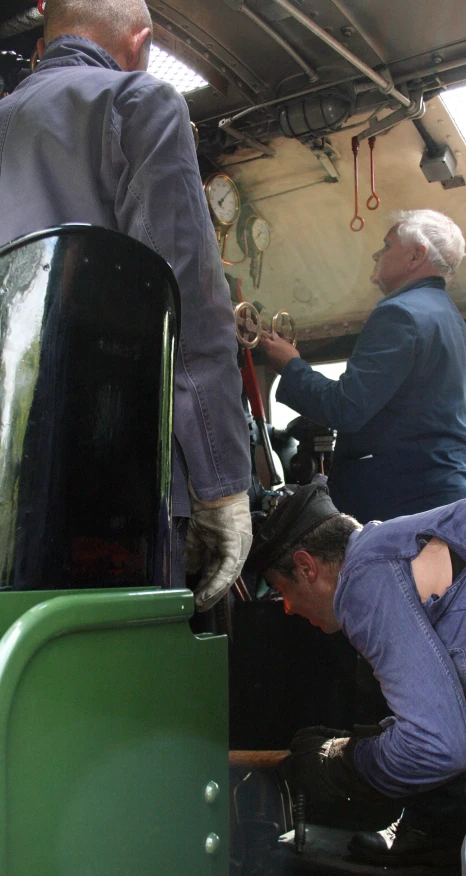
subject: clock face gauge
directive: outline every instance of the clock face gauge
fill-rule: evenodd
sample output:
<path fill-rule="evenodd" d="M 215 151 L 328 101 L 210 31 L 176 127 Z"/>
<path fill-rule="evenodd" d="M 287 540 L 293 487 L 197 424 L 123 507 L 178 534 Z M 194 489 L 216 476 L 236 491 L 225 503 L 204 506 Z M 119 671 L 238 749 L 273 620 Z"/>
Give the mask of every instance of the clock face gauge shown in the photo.
<path fill-rule="evenodd" d="M 251 233 L 252 239 L 255 246 L 258 250 L 262 252 L 266 250 L 270 243 L 270 232 L 267 223 L 262 218 L 258 217 L 252 222 Z"/>
<path fill-rule="evenodd" d="M 211 211 L 215 219 L 222 225 L 232 225 L 236 220 L 239 212 L 240 206 L 239 194 L 233 181 L 226 174 L 215 174 L 206 184 L 205 190 L 208 203 Z"/>

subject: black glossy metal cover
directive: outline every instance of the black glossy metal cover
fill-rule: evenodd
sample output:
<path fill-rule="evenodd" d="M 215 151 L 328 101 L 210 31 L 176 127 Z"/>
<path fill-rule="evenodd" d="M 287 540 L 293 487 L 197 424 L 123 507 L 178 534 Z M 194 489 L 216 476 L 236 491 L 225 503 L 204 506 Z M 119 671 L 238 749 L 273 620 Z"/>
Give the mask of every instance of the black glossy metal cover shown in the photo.
<path fill-rule="evenodd" d="M 0 407 L 0 583 L 3 588 L 32 589 L 169 584 L 169 534 L 171 467 L 172 395 L 179 294 L 173 274 L 165 262 L 145 246 L 119 233 L 85 226 L 66 226 L 30 236 L 0 249 Z"/>

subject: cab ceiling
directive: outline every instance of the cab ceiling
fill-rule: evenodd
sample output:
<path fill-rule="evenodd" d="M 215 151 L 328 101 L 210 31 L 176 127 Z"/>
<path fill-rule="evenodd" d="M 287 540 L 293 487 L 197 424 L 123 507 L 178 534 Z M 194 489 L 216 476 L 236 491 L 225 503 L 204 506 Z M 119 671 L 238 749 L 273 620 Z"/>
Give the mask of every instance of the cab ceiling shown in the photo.
<path fill-rule="evenodd" d="M 155 38 L 158 43 L 204 75 L 211 86 L 188 95 L 191 117 L 200 128 L 201 151 L 213 155 L 237 148 L 249 138 L 262 143 L 281 132 L 280 110 L 300 97 L 331 92 L 334 88 L 349 101 L 349 116 L 390 106 L 395 110 L 400 104 L 387 98 L 353 63 L 323 41 L 322 35 L 327 34 L 365 65 L 379 73 L 410 98 L 420 91 L 427 102 L 445 86 L 466 81 L 466 19 L 463 0 L 449 0 L 441 5 L 437 0 L 393 0 L 389 3 L 384 0 L 291 0 L 284 9 L 280 0 L 174 0 L 169 2 L 149 1 L 155 25 Z M 306 26 L 309 22 L 321 28 L 319 36 Z M 220 127 L 224 118 L 233 120 L 225 127 Z M 235 120 L 235 115 L 244 111 L 244 115 Z"/>
<path fill-rule="evenodd" d="M 285 78 L 300 75 L 300 67 L 287 51 L 275 42 L 271 36 L 248 16 L 250 10 L 282 39 L 310 65 L 324 82 L 356 74 L 355 68 L 292 17 L 274 0 L 208 0 L 165 2 L 149 1 L 155 22 L 177 43 L 178 52 L 223 76 L 222 89 L 228 93 L 217 98 L 221 106 L 248 104 L 260 97 L 265 99 L 275 97 Z M 452 0 L 440 5 L 437 0 L 393 0 L 389 3 L 384 0 L 295 0 L 293 5 L 371 67 L 389 66 L 394 79 L 420 69 L 434 69 L 433 55 L 441 55 L 441 62 L 466 60 L 466 22 L 463 0 Z"/>
<path fill-rule="evenodd" d="M 434 0 L 329 0 L 289 0 L 287 9 L 277 0 L 147 0 L 154 21 L 156 42 L 205 76 L 211 85 L 188 96 L 192 120 L 201 125 L 215 129 L 222 117 L 310 89 L 314 91 L 347 79 L 357 84 L 359 93 L 357 109 L 386 104 L 387 98 L 351 63 L 306 27 L 306 22 L 313 23 L 364 63 L 409 92 L 422 86 L 427 97 L 442 85 L 466 81 L 466 19 L 463 0 L 448 0 L 444 4 Z M 16 33 L 15 18 L 29 14 L 21 47 L 25 53 L 32 50 L 37 34 L 37 22 L 32 15 L 36 7 L 30 0 L 2 0 L 0 12 L 0 49 L 12 47 L 11 33 Z M 256 111 L 231 126 L 234 132 L 254 127 L 254 133 L 262 142 L 277 119 L 277 105 Z M 299 22 L 290 11 L 302 16 Z"/>

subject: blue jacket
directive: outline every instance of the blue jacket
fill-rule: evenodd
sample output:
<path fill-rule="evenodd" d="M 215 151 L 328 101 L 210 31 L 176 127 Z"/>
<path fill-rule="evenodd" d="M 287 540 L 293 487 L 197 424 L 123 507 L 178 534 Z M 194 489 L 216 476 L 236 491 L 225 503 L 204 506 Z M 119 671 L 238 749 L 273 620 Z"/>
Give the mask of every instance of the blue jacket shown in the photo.
<path fill-rule="evenodd" d="M 83 222 L 118 230 L 135 238 L 155 250 L 172 266 L 180 287 L 182 302 L 182 327 L 175 388 L 175 431 L 182 468 L 187 468 L 199 498 L 210 499 L 246 490 L 250 483 L 249 432 L 241 404 L 241 380 L 236 361 L 237 345 L 230 297 L 199 174 L 186 102 L 171 85 L 142 72 L 124 73 L 103 49 L 86 39 L 66 35 L 50 42 L 36 72 L 23 81 L 12 95 L 0 101 L 0 244 L 36 230 L 69 222 Z M 180 466 L 175 467 L 174 515 L 189 516 L 189 499 Z"/>
<path fill-rule="evenodd" d="M 432 596 L 422 605 L 412 574 L 411 563 L 426 542 L 425 535 L 435 536 L 443 540 L 466 561 L 466 500 L 434 510 L 381 523 L 370 523 L 350 537 L 334 600 L 335 613 L 345 635 L 372 666 L 395 720 L 380 736 L 361 740 L 356 744 L 354 756 L 356 767 L 368 782 L 382 792 L 395 797 L 428 790 L 466 771 L 466 567 L 441 597 Z"/>
<path fill-rule="evenodd" d="M 300 359 L 294 359 L 284 368 L 277 395 L 278 399 L 303 415 L 338 430 L 329 488 L 334 502 L 341 511 L 353 514 L 363 523 L 371 519 L 384 519 L 425 510 L 466 497 L 466 329 L 463 318 L 447 293 L 442 277 L 432 277 L 404 287 L 378 303 L 361 332 L 345 372 L 338 381 L 325 378 Z"/>

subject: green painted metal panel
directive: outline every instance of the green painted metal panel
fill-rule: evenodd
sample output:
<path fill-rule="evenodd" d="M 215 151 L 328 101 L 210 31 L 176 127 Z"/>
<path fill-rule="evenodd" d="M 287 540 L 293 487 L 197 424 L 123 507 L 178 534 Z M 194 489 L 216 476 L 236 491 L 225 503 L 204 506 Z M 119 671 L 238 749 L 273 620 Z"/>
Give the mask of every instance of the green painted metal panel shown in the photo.
<path fill-rule="evenodd" d="M 54 593 L 4 593 L 2 624 L 13 615 L 16 602 L 17 618 L 0 640 L 0 871 L 3 876 L 199 876 L 226 876 L 228 869 L 227 643 L 225 637 L 193 636 L 188 623 L 194 606 L 190 591 L 104 591 L 63 594 Z M 206 840 L 216 849 L 212 834 L 221 838 L 217 854 L 206 854 Z M 214 781 L 219 788 L 218 797 L 213 793 L 206 795 L 207 786 Z"/>

